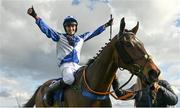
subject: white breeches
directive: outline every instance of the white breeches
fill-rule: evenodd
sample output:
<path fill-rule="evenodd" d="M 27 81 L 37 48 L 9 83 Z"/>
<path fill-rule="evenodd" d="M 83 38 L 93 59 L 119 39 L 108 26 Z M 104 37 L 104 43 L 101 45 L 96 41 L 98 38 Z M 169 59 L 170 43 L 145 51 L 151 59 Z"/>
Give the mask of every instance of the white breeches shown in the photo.
<path fill-rule="evenodd" d="M 60 66 L 58 71 L 60 72 L 60 76 L 66 84 L 70 85 L 74 82 L 75 78 L 74 77 L 74 72 L 76 72 L 81 66 L 75 63 L 71 62 L 69 63 L 65 63 Z"/>

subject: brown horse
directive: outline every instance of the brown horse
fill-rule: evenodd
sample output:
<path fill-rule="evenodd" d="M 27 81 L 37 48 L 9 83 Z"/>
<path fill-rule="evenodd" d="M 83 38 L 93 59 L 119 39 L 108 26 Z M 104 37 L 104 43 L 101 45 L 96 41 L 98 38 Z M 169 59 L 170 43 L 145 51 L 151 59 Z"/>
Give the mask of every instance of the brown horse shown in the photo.
<path fill-rule="evenodd" d="M 120 24 L 120 30 L 118 34 L 106 45 L 94 59 L 94 61 L 88 64 L 86 68 L 81 70 L 77 75 L 75 83 L 70 87 L 66 88 L 64 94 L 64 106 L 80 106 L 78 107 L 84 106 L 88 107 L 97 106 L 95 107 L 101 106 L 108 107 L 112 106 L 109 96 L 110 90 L 111 85 L 116 73 L 117 69 L 120 68 L 126 69 L 132 73 L 133 74 L 137 75 L 143 82 L 147 84 L 151 84 L 152 82 L 156 81 L 160 72 L 159 70 L 146 51 L 143 45 L 135 36 L 138 29 L 139 23 L 132 29 L 130 30 L 126 30 L 125 27 L 125 22 L 123 17 Z M 43 97 L 49 85 L 51 84 L 52 80 L 49 80 L 39 87 L 36 91 L 32 97 L 25 105 L 26 106 L 32 107 L 32 106 L 36 105 L 36 107 L 42 107 L 46 106 L 43 101 Z M 86 90 L 96 95 L 107 96 L 107 98 L 103 100 L 97 99 L 92 99 L 88 97 L 82 95 L 82 90 Z M 80 89 L 73 89 L 77 87 L 78 87 L 78 85 Z"/>

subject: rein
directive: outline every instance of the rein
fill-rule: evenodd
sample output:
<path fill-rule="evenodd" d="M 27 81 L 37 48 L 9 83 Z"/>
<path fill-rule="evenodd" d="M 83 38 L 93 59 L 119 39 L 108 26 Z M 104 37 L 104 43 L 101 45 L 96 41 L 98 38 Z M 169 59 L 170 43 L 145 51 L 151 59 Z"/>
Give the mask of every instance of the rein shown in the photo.
<path fill-rule="evenodd" d="M 107 92 L 108 91 L 102 92 L 96 91 L 90 88 L 90 87 L 87 82 L 86 77 L 86 69 L 84 67 L 83 74 L 83 78 L 85 85 L 88 90 L 89 91 L 95 94 L 102 95 L 106 95 L 111 94 L 115 91 Z M 108 87 L 108 89 L 109 89 L 109 88 Z"/>
<path fill-rule="evenodd" d="M 130 56 L 124 47 L 123 42 L 122 43 L 118 42 L 120 43 L 116 43 L 116 47 L 119 53 L 118 53 L 125 65 L 129 66 L 133 66 L 133 69 L 137 72 L 133 73 L 130 74 L 132 74 L 128 81 L 120 87 L 118 88 L 121 89 L 130 82 L 130 81 L 134 75 L 140 76 L 144 80 L 147 82 L 145 83 L 149 83 L 146 77 L 142 74 L 141 74 L 143 71 L 147 63 L 149 62 L 150 58 L 149 54 L 147 52 L 141 57 L 134 59 Z M 144 58 L 145 56 L 146 60 L 144 64 L 144 65 L 141 66 L 135 63 L 135 62 Z M 119 40 L 121 40 L 123 36 L 120 36 Z M 117 61 L 118 63 L 119 65 L 119 56 Z M 122 68 L 120 68 L 120 70 L 125 70 Z M 139 40 L 140 41 L 137 37 L 136 40 Z M 139 51 L 141 51 L 139 48 L 138 46 Z"/>
<path fill-rule="evenodd" d="M 133 92 L 128 94 L 128 95 L 118 97 L 112 93 L 116 92 L 114 91 L 109 91 L 111 92 L 106 91 L 104 92 L 96 91 L 91 88 L 87 82 L 86 77 L 86 68 L 84 68 L 83 73 L 83 79 L 85 86 L 88 91 L 97 95 L 109 95 L 109 94 L 114 98 L 117 100 L 121 100 L 126 98 L 127 97 L 132 96 L 130 95 L 135 94 Z M 110 88 L 111 87 L 107 88 L 110 89 Z M 128 81 L 130 81 L 129 79 Z"/>
<path fill-rule="evenodd" d="M 126 95 L 118 97 L 112 93 L 116 92 L 114 91 L 103 91 L 105 92 L 100 91 L 96 91 L 91 88 L 87 82 L 86 75 L 86 68 L 84 68 L 83 71 L 83 79 L 85 86 L 88 91 L 97 95 L 109 95 L 109 94 L 114 98 L 117 100 L 121 100 L 125 99 L 130 96 L 132 96 L 132 95 L 137 93 L 143 90 L 144 89 L 137 90 L 139 91 L 130 92 Z M 143 71 L 145 66 L 149 60 L 149 55 L 148 54 L 144 54 L 147 55 L 146 61 L 142 68 L 140 69 L 139 69 L 138 73 L 135 74 L 138 74 Z M 133 73 L 127 82 L 126 82 L 120 87 L 117 89 L 121 89 L 130 82 L 134 75 Z M 110 85 L 109 88 L 107 89 L 110 89 Z M 146 79 L 145 79 L 146 81 L 148 80 Z"/>
<path fill-rule="evenodd" d="M 148 82 L 147 78 L 142 74 L 139 73 L 142 73 L 146 65 L 149 61 L 150 56 L 146 53 L 141 57 L 136 59 L 135 60 L 131 58 L 131 57 L 125 49 L 123 45 L 119 43 L 118 43 L 115 45 L 119 47 L 115 47 L 118 48 L 116 49 L 123 52 L 119 53 L 119 54 L 123 60 L 123 61 L 126 65 L 137 66 L 137 69 L 138 68 L 136 73 L 132 73 L 132 74 L 128 81 L 126 82 L 120 87 L 117 89 L 121 89 L 125 86 L 130 82 L 134 75 L 141 75 L 140 77 L 147 82 Z M 109 95 L 109 94 L 114 98 L 117 100 L 121 100 L 126 99 L 126 98 L 135 94 L 138 92 L 143 91 L 141 90 L 130 92 L 126 95 L 125 95 L 118 97 L 114 94 L 112 94 L 116 91 L 96 91 L 91 88 L 88 83 L 86 77 L 86 68 L 84 68 L 83 71 L 83 75 L 82 75 L 85 86 L 86 89 L 90 92 L 97 95 Z M 136 62 L 134 61 L 141 60 L 143 58 L 144 58 L 145 56 L 146 60 L 143 66 L 139 66 L 138 64 L 133 64 Z M 108 90 L 110 90 L 111 85 L 110 87 L 109 85 Z M 120 70 L 124 69 L 125 68 L 120 68 Z M 123 37 L 121 36 L 119 40 Z M 118 61 L 116 62 L 119 62 L 119 58 Z M 136 67 L 132 67 L 135 68 L 136 68 Z"/>
<path fill-rule="evenodd" d="M 145 57 L 147 55 L 146 61 L 142 67 L 141 69 L 140 67 L 137 73 L 130 73 L 132 74 L 128 80 L 128 81 L 123 84 L 123 85 L 118 88 L 119 89 L 121 89 L 129 83 L 132 79 L 134 75 L 140 75 L 140 74 L 144 69 L 144 68 L 148 61 L 150 57 L 148 54 L 145 54 Z M 148 82 L 146 78 L 142 73 L 141 75 L 142 79 L 143 77 L 145 81 Z M 134 91 L 134 93 L 136 93 L 141 91 L 144 89 L 141 89 L 137 91 Z M 137 61 L 135 60 L 140 60 L 142 57 L 141 58 L 134 60 Z M 125 70 L 123 68 L 120 69 Z"/>
<path fill-rule="evenodd" d="M 130 92 L 126 95 L 118 97 L 112 93 L 116 92 L 114 91 L 103 91 L 105 92 L 101 91 L 96 91 L 91 88 L 87 82 L 86 75 L 86 68 L 84 68 L 83 71 L 83 79 L 85 86 L 85 87 L 88 91 L 97 95 L 109 95 L 109 94 L 114 98 L 117 100 L 122 100 L 127 98 L 128 97 L 133 95 L 134 94 L 135 94 L 143 90 L 143 89 L 141 90 L 141 89 L 137 91 L 131 92 Z M 141 68 L 139 68 L 137 73 L 133 73 L 127 82 L 126 82 L 120 87 L 117 89 L 121 89 L 125 86 L 130 82 L 134 75 L 141 75 L 141 77 L 145 79 L 142 80 L 146 80 L 144 81 L 148 82 L 146 78 L 147 77 L 145 77 L 141 74 L 140 74 L 144 69 L 145 66 L 149 60 L 150 56 L 146 53 L 144 56 L 146 57 L 146 60 L 144 64 Z M 140 59 L 133 60 L 133 62 L 134 62 L 143 58 L 143 57 L 138 58 Z M 110 90 L 110 86 L 109 85 L 108 90 Z M 132 64 L 129 64 L 129 60 L 128 63 L 128 65 L 130 65 Z M 132 60 L 131 58 L 130 62 Z"/>

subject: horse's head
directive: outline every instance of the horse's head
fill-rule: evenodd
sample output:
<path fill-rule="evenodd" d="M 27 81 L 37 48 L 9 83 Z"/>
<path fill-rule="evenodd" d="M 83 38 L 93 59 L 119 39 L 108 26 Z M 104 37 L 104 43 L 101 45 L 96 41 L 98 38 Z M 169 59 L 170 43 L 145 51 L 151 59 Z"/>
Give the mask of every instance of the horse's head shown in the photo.
<path fill-rule="evenodd" d="M 129 30 L 125 29 L 125 22 L 123 17 L 120 24 L 120 30 L 117 37 L 118 38 L 116 42 L 115 43 L 115 49 L 116 47 L 115 55 L 119 58 L 117 59 L 116 60 L 116 65 L 117 63 L 119 68 L 120 67 L 124 68 L 128 70 L 133 74 L 137 75 L 141 80 L 147 84 L 151 84 L 159 79 L 158 78 L 160 71 L 149 55 L 146 51 L 142 42 L 139 41 L 135 36 L 139 26 L 139 21 L 137 24 L 133 29 Z"/>

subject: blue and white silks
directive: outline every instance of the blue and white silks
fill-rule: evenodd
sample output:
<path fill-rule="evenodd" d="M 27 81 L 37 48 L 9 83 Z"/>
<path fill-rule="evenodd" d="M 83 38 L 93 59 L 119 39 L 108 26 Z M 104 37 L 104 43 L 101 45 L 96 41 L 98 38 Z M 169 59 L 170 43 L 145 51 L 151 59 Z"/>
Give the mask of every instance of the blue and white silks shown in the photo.
<path fill-rule="evenodd" d="M 104 31 L 105 30 L 105 26 L 103 25 L 96 29 L 95 31 L 91 32 L 87 32 L 81 35 L 75 35 L 71 37 L 73 38 L 69 38 L 69 36 L 67 36 L 67 34 L 60 33 L 54 30 L 50 27 L 40 18 L 36 20 L 36 24 L 38 25 L 40 29 L 47 37 L 52 39 L 55 42 L 57 42 L 57 46 L 56 51 L 57 49 L 57 55 L 58 63 L 57 63 L 60 68 L 62 68 L 64 67 L 63 65 L 69 63 L 77 65 L 79 65 L 78 64 L 80 60 L 80 54 L 82 47 L 83 43 L 88 40 L 98 35 Z M 81 66 L 75 66 L 78 67 L 72 70 L 75 71 Z M 68 66 L 65 66 L 67 68 L 68 68 Z M 70 66 L 69 69 L 71 66 L 70 64 L 69 66 Z M 62 70 L 63 71 L 65 69 L 62 69 Z M 75 65 L 71 65 L 73 66 Z"/>

